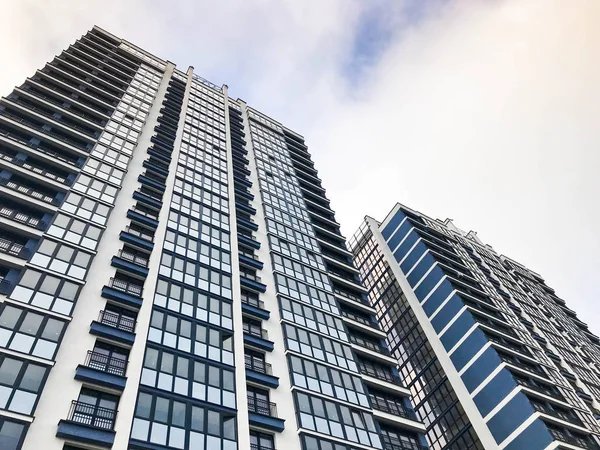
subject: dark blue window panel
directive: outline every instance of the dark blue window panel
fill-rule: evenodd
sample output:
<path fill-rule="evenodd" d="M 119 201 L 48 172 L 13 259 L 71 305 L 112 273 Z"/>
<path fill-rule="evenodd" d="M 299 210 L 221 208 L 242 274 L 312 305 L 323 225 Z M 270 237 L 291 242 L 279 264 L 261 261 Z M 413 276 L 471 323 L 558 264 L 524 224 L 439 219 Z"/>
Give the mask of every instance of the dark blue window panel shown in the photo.
<path fill-rule="evenodd" d="M 486 416 L 491 411 L 516 387 L 516 383 L 508 370 L 503 369 L 474 397 L 474 401 L 482 416 Z"/>
<path fill-rule="evenodd" d="M 439 282 L 445 275 L 440 267 L 436 266 L 425 278 L 414 291 L 416 296 L 423 305 L 423 307 L 427 315 L 430 316 L 434 313 L 447 297 L 448 298 L 454 289 L 452 285 L 446 280 L 438 285 Z M 424 304 L 423 302 L 427 298 L 427 299 Z M 427 297 L 431 293 L 431 296 Z"/>
<path fill-rule="evenodd" d="M 260 428 L 265 429 L 276 432 L 283 432 L 285 427 L 284 426 L 284 419 L 277 418 L 249 412 L 249 421 L 250 425 Z"/>
<path fill-rule="evenodd" d="M 535 412 L 533 408 L 524 394 L 519 393 L 513 398 L 490 419 L 487 423 L 489 428 L 497 443 L 501 443 L 525 421 L 529 417 Z"/>
<path fill-rule="evenodd" d="M 464 304 L 462 300 L 459 296 L 455 294 L 448 301 L 440 311 L 431 319 L 431 323 L 436 332 L 440 333 L 453 317 L 458 313 L 460 309 L 464 307 Z"/>
<path fill-rule="evenodd" d="M 406 255 L 404 261 L 400 265 L 400 266 L 404 273 L 408 273 L 409 270 L 416 264 L 423 254 L 427 249 L 426 245 L 421 241 Z M 415 234 L 413 233 L 411 236 Z"/>
<path fill-rule="evenodd" d="M 413 288 L 419 281 L 436 262 L 431 254 L 427 253 L 407 277 L 407 279 Z M 408 271 L 412 269 L 412 265 L 411 267 Z"/>
<path fill-rule="evenodd" d="M 502 362 L 495 350 L 490 346 L 463 374 L 461 377 L 469 392 L 473 392 L 500 364 Z"/>
<path fill-rule="evenodd" d="M 392 236 L 388 242 L 388 246 L 393 252 L 403 239 L 414 226 L 407 220 Z"/>
<path fill-rule="evenodd" d="M 553 440 L 546 426 L 542 420 L 536 419 L 522 432 L 503 449 L 506 450 L 521 450 L 525 449 L 530 450 L 544 450 Z"/>
<path fill-rule="evenodd" d="M 457 371 L 460 371 L 487 342 L 487 340 L 482 332 L 477 327 L 459 346 L 451 356 L 451 359 Z"/>
<path fill-rule="evenodd" d="M 400 211 L 398 211 L 390 220 L 389 222 L 382 231 L 382 233 L 383 237 L 387 240 L 391 234 L 393 232 L 406 216 L 405 215 L 405 214 Z"/>
<path fill-rule="evenodd" d="M 455 346 L 458 341 L 466 335 L 468 331 L 475 323 L 475 322 L 471 314 L 466 309 L 447 330 L 440 338 L 441 341 L 447 351 L 449 351 Z"/>
<path fill-rule="evenodd" d="M 420 237 L 413 229 L 408 235 L 404 241 L 396 251 L 394 252 L 394 256 L 397 262 L 400 262 L 408 253 Z"/>

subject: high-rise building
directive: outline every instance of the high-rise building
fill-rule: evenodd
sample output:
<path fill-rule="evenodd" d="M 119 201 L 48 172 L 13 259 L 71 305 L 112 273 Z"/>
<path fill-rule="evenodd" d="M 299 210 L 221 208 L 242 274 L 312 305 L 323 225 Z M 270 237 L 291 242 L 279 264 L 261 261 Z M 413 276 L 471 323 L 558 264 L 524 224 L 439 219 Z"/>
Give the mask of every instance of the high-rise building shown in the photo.
<path fill-rule="evenodd" d="M 451 220 L 435 220 L 398 203 L 381 224 L 369 216 L 350 241 L 349 245 L 382 329 L 387 333 L 388 345 L 398 362 L 401 381 L 410 389 L 416 413 L 426 426 L 426 437 L 432 450 L 511 450 L 600 449 L 600 341 L 538 274 L 519 263 L 495 252 L 492 247 L 483 243 L 473 231 L 466 233 L 455 226 Z"/>
<path fill-rule="evenodd" d="M 424 426 L 412 409 L 409 390 L 399 381 L 396 359 L 391 356 L 359 278 L 302 137 L 239 100 L 229 99 L 227 86 L 220 87 L 151 54 L 95 26 L 0 102 L 0 450 L 144 449 L 238 450 L 419 450 L 425 448 Z"/>

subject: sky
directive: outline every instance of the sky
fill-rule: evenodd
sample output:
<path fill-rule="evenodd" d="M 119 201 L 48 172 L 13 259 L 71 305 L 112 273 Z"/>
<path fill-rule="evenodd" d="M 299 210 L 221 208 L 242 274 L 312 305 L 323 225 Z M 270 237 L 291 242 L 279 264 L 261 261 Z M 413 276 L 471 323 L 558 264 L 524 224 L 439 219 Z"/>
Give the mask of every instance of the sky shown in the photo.
<path fill-rule="evenodd" d="M 218 1 L 190 0 L 16 1 L 0 0 L 0 92 L 5 94 L 95 24 L 185 69 L 192 64 L 195 72 L 219 85 L 228 84 L 231 97 L 242 99 L 304 136 L 345 236 L 351 235 L 366 214 L 382 220 L 397 201 L 435 218 L 452 218 L 461 229 L 477 231 L 480 238 L 500 252 L 536 270 L 596 333 L 600 333 L 600 206 L 599 197 L 600 141 L 600 2 L 593 0 L 239 0 Z"/>

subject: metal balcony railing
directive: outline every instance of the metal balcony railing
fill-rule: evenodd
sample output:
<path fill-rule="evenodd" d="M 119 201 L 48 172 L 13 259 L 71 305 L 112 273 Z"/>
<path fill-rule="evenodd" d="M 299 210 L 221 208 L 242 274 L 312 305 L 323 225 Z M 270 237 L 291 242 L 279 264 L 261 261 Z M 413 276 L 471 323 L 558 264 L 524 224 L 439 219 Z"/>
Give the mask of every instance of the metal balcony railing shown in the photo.
<path fill-rule="evenodd" d="M 97 125 L 104 126 L 104 122 L 102 120 L 69 107 L 65 106 L 64 102 L 59 101 L 51 97 L 45 95 L 36 90 L 32 89 L 29 85 L 25 85 L 20 88 L 25 91 L 29 94 L 61 108 L 67 111 L 71 114 L 79 117 L 96 124 Z M 77 101 L 75 98 L 71 100 Z"/>
<path fill-rule="evenodd" d="M 0 206 L 0 216 L 22 223 L 37 229 L 44 230 L 48 224 L 44 221 L 39 218 L 30 215 L 16 210 L 8 206 Z"/>
<path fill-rule="evenodd" d="M 350 334 L 349 337 L 350 342 L 365 348 L 381 354 L 389 356 L 391 352 L 385 346 L 357 337 L 354 335 Z"/>
<path fill-rule="evenodd" d="M 333 292 L 334 290 L 334 295 L 335 294 L 353 301 L 363 304 L 367 306 L 371 306 L 368 300 L 350 293 L 345 290 L 343 290 L 334 287 Z"/>
<path fill-rule="evenodd" d="M 141 215 L 149 218 L 154 220 L 158 220 L 158 215 L 151 213 L 148 211 L 143 210 L 135 206 L 133 206 L 130 210 Z"/>
<path fill-rule="evenodd" d="M 550 408 L 549 406 L 536 402 L 530 402 L 535 410 L 540 412 L 557 418 L 567 422 L 575 424 L 580 426 L 584 426 L 581 420 L 573 413 L 565 411 Z"/>
<path fill-rule="evenodd" d="M 111 311 L 100 311 L 98 322 L 111 327 L 124 331 L 133 333 L 135 329 L 136 319 Z"/>
<path fill-rule="evenodd" d="M 50 179 L 57 182 L 64 184 L 68 184 L 66 177 L 58 175 L 43 168 L 37 165 L 31 164 L 29 161 L 25 161 L 7 153 L 0 150 L 0 158 L 13 164 L 17 165 L 26 169 L 32 172 Z"/>
<path fill-rule="evenodd" d="M 124 250 L 118 250 L 118 257 L 124 260 L 143 267 L 148 267 L 149 261 L 147 257 L 143 256 Z"/>
<path fill-rule="evenodd" d="M 413 420 L 418 420 L 415 412 L 406 408 L 401 404 L 392 399 L 385 399 L 378 396 L 370 395 L 371 401 L 373 408 L 393 415 L 402 417 Z"/>
<path fill-rule="evenodd" d="M 144 240 L 146 240 L 153 243 L 154 237 L 155 236 L 149 233 L 146 233 L 140 230 L 127 226 L 124 231 L 131 234 L 136 236 Z"/>
<path fill-rule="evenodd" d="M 261 278 L 255 274 L 250 272 L 240 271 L 240 276 L 251 280 L 260 283 L 262 283 Z"/>
<path fill-rule="evenodd" d="M 113 430 L 116 417 L 117 411 L 115 410 L 73 400 L 71 406 L 67 420 L 78 423 L 106 430 Z"/>
<path fill-rule="evenodd" d="M 274 446 L 273 445 L 267 446 L 263 446 L 259 444 L 250 443 L 250 450 L 276 450 Z"/>
<path fill-rule="evenodd" d="M 124 376 L 126 372 L 128 361 L 124 359 L 109 356 L 103 353 L 88 351 L 85 362 L 85 366 L 93 369 L 102 371 L 113 375 Z"/>
<path fill-rule="evenodd" d="M 264 401 L 266 400 L 256 399 L 253 395 L 248 395 L 247 398 L 249 411 L 253 412 L 258 414 L 276 418 L 278 417 L 276 404 L 272 402 Z"/>
<path fill-rule="evenodd" d="M 428 450 L 428 447 L 413 443 L 404 442 L 384 436 L 383 439 L 383 449 L 386 450 Z"/>
<path fill-rule="evenodd" d="M 252 326 L 248 326 L 244 323 L 243 330 L 244 332 L 251 335 L 262 338 L 263 339 L 268 340 L 268 335 L 267 330 L 266 330 Z"/>
<path fill-rule="evenodd" d="M 507 363 L 525 370 L 544 376 L 547 376 L 543 369 L 539 366 L 522 362 L 515 358 L 513 358 L 503 354 L 504 355 L 500 355 L 502 360 Z"/>
<path fill-rule="evenodd" d="M 264 302 L 260 300 L 256 297 L 254 297 L 242 294 L 241 299 L 242 303 L 244 303 L 261 309 L 265 309 L 264 304 Z"/>
<path fill-rule="evenodd" d="M 590 440 L 591 438 L 586 439 L 582 438 L 576 437 L 560 430 L 553 428 L 549 428 L 549 431 L 553 438 L 562 442 L 580 447 L 585 449 L 592 450 L 596 450 L 600 449 L 600 447 Z"/>
<path fill-rule="evenodd" d="M 363 363 L 359 361 L 358 365 L 360 373 L 400 386 L 403 386 L 402 380 L 397 376 L 393 374 L 388 370 L 378 370 L 378 368 L 372 367 Z"/>
<path fill-rule="evenodd" d="M 25 126 L 25 127 L 33 129 L 43 134 L 45 134 L 65 143 L 84 151 L 87 151 L 87 146 L 79 142 L 69 138 L 60 133 L 57 133 L 47 129 L 46 128 L 31 121 L 10 113 L 5 110 L 0 110 L 0 115 L 4 117 L 8 118 L 15 122 L 19 123 Z"/>
<path fill-rule="evenodd" d="M 547 395 L 551 397 L 560 399 L 564 401 L 564 397 L 556 387 L 551 385 L 543 385 L 532 380 L 519 377 L 513 377 L 518 384 L 543 394 Z"/>
<path fill-rule="evenodd" d="M 143 288 L 142 286 L 126 281 L 119 279 L 111 278 L 109 282 L 109 286 L 113 288 L 126 293 L 132 295 L 139 297 L 142 297 Z"/>
<path fill-rule="evenodd" d="M 10 189 L 25 195 L 44 202 L 55 205 L 57 204 L 56 198 L 36 190 L 36 189 L 14 181 L 12 179 L 0 178 L 0 185 L 5 186 Z"/>
<path fill-rule="evenodd" d="M 31 251 L 23 246 L 23 245 L 5 238 L 0 238 L 0 252 L 15 256 L 23 259 L 27 259 L 31 255 Z"/>
<path fill-rule="evenodd" d="M 263 361 L 258 361 L 253 358 L 247 356 L 245 359 L 245 368 L 257 372 L 268 375 L 273 375 L 272 365 Z"/>
<path fill-rule="evenodd" d="M 342 316 L 352 320 L 363 324 L 372 328 L 379 329 L 379 328 L 378 324 L 374 321 L 368 319 L 356 314 L 343 310 L 341 310 L 341 314 Z"/>
<path fill-rule="evenodd" d="M 4 137 L 20 144 L 34 149 L 39 151 L 51 157 L 76 167 L 81 167 L 84 163 L 80 163 L 78 159 L 71 159 L 64 156 L 42 145 L 38 145 L 36 146 L 32 145 L 30 141 L 26 140 L 19 136 L 15 134 L 0 130 L 0 136 Z"/>
<path fill-rule="evenodd" d="M 106 104 L 116 107 L 118 104 L 118 102 L 108 99 L 88 89 L 82 90 L 77 83 L 84 80 L 78 79 L 80 80 L 75 81 L 69 78 L 63 76 L 58 72 L 45 67 L 39 71 L 44 73 L 53 79 L 64 83 L 69 86 L 86 95 L 96 99 Z M 52 69 L 56 69 L 61 70 L 60 68 L 52 67 Z"/>

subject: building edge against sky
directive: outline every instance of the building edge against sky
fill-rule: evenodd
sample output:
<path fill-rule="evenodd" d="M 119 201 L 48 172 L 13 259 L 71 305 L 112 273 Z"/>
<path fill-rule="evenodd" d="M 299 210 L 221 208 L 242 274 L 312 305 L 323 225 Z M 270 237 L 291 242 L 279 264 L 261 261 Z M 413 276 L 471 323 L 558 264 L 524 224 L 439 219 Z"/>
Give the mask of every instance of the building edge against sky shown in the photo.
<path fill-rule="evenodd" d="M 381 223 L 368 216 L 352 238 L 349 245 L 382 329 L 387 333 L 387 340 L 393 356 L 398 360 L 401 381 L 410 388 L 417 415 L 427 427 L 426 436 L 432 448 L 479 449 L 533 450 L 554 449 L 600 449 L 600 341 L 544 280 L 540 275 L 517 262 L 496 252 L 478 238 L 475 232 L 465 232 L 456 227 L 451 220 L 435 220 L 398 203 Z"/>
<path fill-rule="evenodd" d="M 368 300 L 302 136 L 227 94 L 227 86 L 220 87 L 153 55 L 96 26 L 0 101 L 0 446 L 1 450 L 36 449 L 43 443 L 44 450 L 100 449 L 325 450 L 420 450 L 426 448 L 425 427 L 412 410 L 409 391 L 403 384 Z"/>

